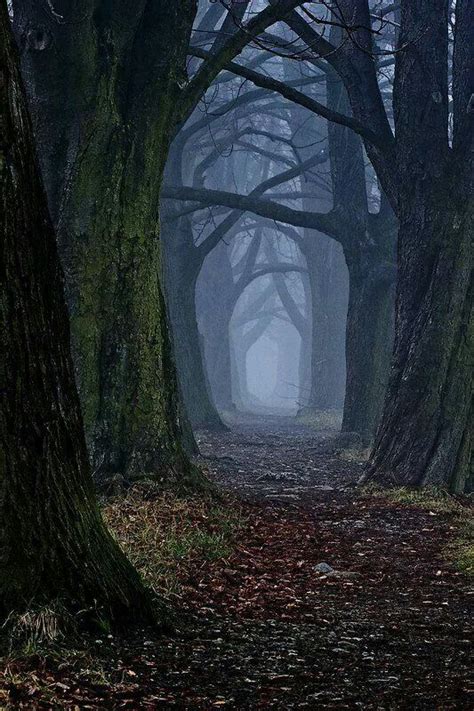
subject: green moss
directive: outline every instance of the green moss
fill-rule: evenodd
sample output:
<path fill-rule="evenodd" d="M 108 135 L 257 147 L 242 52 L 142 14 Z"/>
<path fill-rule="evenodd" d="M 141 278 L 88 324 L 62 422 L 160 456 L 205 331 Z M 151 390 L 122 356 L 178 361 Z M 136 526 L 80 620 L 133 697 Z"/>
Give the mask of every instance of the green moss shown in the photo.
<path fill-rule="evenodd" d="M 160 284 L 161 262 L 158 217 L 159 187 L 168 149 L 168 133 L 174 104 L 164 81 L 158 111 L 153 121 L 149 116 L 127 125 L 116 106 L 115 75 L 111 73 L 98 82 L 96 112 L 90 127 L 90 139 L 81 155 L 80 168 L 71 185 L 68 209 L 72 258 L 68 271 L 73 277 L 70 287 L 72 336 L 84 420 L 95 469 L 99 467 L 131 477 L 154 477 L 177 481 L 184 477 L 186 487 L 204 485 L 204 478 L 188 461 L 182 446 L 178 410 L 176 377 L 168 331 L 165 306 Z"/>

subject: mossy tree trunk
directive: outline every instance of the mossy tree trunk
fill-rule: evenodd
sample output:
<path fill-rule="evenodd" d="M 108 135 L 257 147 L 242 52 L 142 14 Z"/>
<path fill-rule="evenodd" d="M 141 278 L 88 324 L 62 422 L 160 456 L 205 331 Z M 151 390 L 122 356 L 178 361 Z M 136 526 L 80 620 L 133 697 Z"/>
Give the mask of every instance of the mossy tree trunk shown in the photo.
<path fill-rule="evenodd" d="M 146 475 L 179 484 L 194 473 L 183 451 L 175 372 L 162 291 L 158 209 L 160 185 L 185 73 L 185 57 L 197 4 L 192 0 L 127 3 L 123 0 L 112 10 L 106 2 L 89 0 L 79 9 L 67 9 L 63 22 L 58 23 L 34 3 L 27 3 L 26 22 L 18 31 L 24 48 L 23 65 L 32 89 L 43 167 L 59 232 L 60 246 L 66 275 L 76 369 L 86 431 L 94 468 L 99 478 L 117 473 L 129 480 Z M 40 48 L 35 45 L 40 31 L 47 37 Z"/>
<path fill-rule="evenodd" d="M 121 621 L 126 617 L 152 619 L 151 604 L 138 576 L 105 528 L 96 501 L 87 454 L 70 350 L 68 316 L 63 293 L 63 278 L 34 148 L 31 126 L 11 33 L 6 1 L 0 3 L 0 121 L 2 128 L 0 143 L 0 237 L 2 244 L 0 315 L 2 332 L 0 360 L 2 394 L 0 412 L 0 614 L 3 619 L 12 611 L 60 600 L 73 608 Z"/>

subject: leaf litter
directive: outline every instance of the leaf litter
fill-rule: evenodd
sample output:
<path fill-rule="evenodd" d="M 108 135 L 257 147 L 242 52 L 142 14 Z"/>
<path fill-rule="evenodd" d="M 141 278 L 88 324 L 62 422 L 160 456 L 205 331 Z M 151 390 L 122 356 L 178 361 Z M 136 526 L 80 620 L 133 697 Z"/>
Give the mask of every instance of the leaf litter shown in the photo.
<path fill-rule="evenodd" d="M 441 509 L 355 488 L 362 466 L 356 458 L 341 456 L 331 445 L 331 433 L 316 433 L 306 426 L 281 418 L 239 418 L 227 434 L 200 433 L 201 464 L 225 494 L 219 502 L 203 499 L 182 499 L 139 487 L 105 504 L 106 519 L 130 557 L 152 587 L 178 609 L 180 622 L 173 636 L 157 636 L 150 630 L 136 630 L 125 637 L 108 634 L 80 640 L 73 647 L 38 649 L 0 661 L 0 709 L 162 709 L 172 708 L 297 709 L 472 709 L 472 584 L 446 557 L 446 547 L 455 540 L 460 524 L 449 505 Z"/>

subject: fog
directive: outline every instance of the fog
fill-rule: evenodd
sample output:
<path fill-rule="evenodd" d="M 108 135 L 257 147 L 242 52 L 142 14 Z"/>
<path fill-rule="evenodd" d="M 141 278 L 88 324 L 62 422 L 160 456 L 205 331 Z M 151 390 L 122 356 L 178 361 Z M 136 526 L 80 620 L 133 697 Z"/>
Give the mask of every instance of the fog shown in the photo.
<path fill-rule="evenodd" d="M 364 270 L 378 269 L 369 253 L 375 243 L 369 218 L 385 209 L 374 171 L 370 168 L 359 137 L 344 127 L 331 124 L 296 100 L 292 101 L 249 82 L 235 73 L 225 72 L 220 75 L 173 142 L 167 166 L 162 210 L 167 280 L 178 371 L 183 381 L 183 396 L 194 427 L 208 426 L 210 409 L 223 419 L 232 411 L 295 414 L 303 411 L 330 412 L 340 422 L 344 403 L 363 403 L 364 395 L 345 392 L 361 382 L 365 356 L 363 326 L 356 332 L 355 323 L 371 319 L 368 311 L 372 297 L 364 285 Z M 277 24 L 272 39 L 279 51 L 268 53 L 250 42 L 238 60 L 242 66 L 259 68 L 260 74 L 283 82 L 310 99 L 350 113 L 341 81 L 322 72 L 318 64 L 298 61 L 298 44 L 287 25 Z M 196 25 L 195 47 L 210 47 L 223 15 L 201 2 L 201 22 Z M 183 309 L 184 276 L 191 274 L 195 315 Z M 389 353 L 391 345 L 391 318 L 387 318 L 379 337 Z M 262 9 L 256 2 L 239 4 L 240 11 Z M 197 361 L 203 361 L 202 387 L 197 386 Z M 190 59 L 189 71 L 197 71 L 200 60 Z M 364 417 L 354 410 L 354 421 Z M 373 428 L 373 419 L 361 427 Z M 345 345 L 350 341 L 349 361 Z M 235 16 L 233 32 L 240 20 Z"/>

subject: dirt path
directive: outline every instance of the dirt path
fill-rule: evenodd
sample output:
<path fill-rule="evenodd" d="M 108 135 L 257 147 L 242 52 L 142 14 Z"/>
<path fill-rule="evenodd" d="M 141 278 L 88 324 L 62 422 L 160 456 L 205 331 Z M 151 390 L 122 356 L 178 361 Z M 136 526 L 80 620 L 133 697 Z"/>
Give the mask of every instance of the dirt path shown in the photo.
<path fill-rule="evenodd" d="M 92 676 L 80 679 L 76 693 L 70 663 L 62 667 L 54 660 L 45 664 L 39 676 L 68 687 L 58 692 L 64 699 L 60 707 L 36 702 L 29 706 L 20 693 L 17 708 L 47 708 L 210 709 L 219 707 L 237 709 L 473 709 L 473 700 L 469 695 L 472 589 L 467 578 L 445 561 L 443 550 L 456 531 L 451 517 L 440 512 L 409 508 L 360 494 L 355 488 L 362 465 L 342 460 L 330 447 L 330 435 L 316 435 L 312 430 L 280 418 L 251 418 L 234 424 L 232 431 L 223 435 L 200 435 L 201 462 L 221 487 L 246 498 L 247 523 L 239 534 L 236 548 L 228 560 L 199 567 L 186 581 L 189 619 L 185 632 L 172 639 L 138 635 L 132 640 L 100 639 L 103 669 L 109 685 Z M 330 565 L 327 575 L 321 563 Z"/>
<path fill-rule="evenodd" d="M 325 492 L 350 488 L 354 488 L 361 474 L 361 464 L 345 462 L 334 451 L 334 434 L 330 432 L 317 432 L 292 418 L 247 416 L 232 419 L 230 431 L 223 434 L 201 433 L 197 438 L 202 455 L 201 460 L 210 472 L 211 476 L 220 486 L 246 498 L 260 501 L 270 499 L 291 502 L 301 502 L 309 496 L 316 498 Z"/>
<path fill-rule="evenodd" d="M 244 694 L 239 701 L 252 707 L 271 705 L 282 708 L 473 708 L 474 699 L 468 695 L 469 675 L 472 688 L 472 587 L 466 578 L 448 566 L 442 553 L 453 534 L 452 520 L 445 514 L 400 506 L 359 494 L 354 488 L 361 474 L 361 463 L 343 461 L 334 450 L 330 433 L 316 436 L 313 430 L 281 418 L 253 419 L 234 425 L 232 432 L 218 437 L 206 436 L 201 444 L 213 478 L 225 487 L 258 502 L 262 512 L 262 536 L 254 547 L 253 564 L 258 566 L 248 580 L 240 580 L 235 595 L 226 593 L 226 606 L 249 618 L 266 619 L 253 659 L 244 669 L 259 689 L 250 701 Z M 275 686 L 254 677 L 272 673 L 284 675 Z M 326 576 L 316 571 L 319 563 L 328 563 L 335 571 Z M 248 588 L 259 589 L 259 574 L 266 579 L 261 593 L 256 598 Z M 243 598 L 253 600 L 246 612 L 245 605 L 231 604 Z"/>

